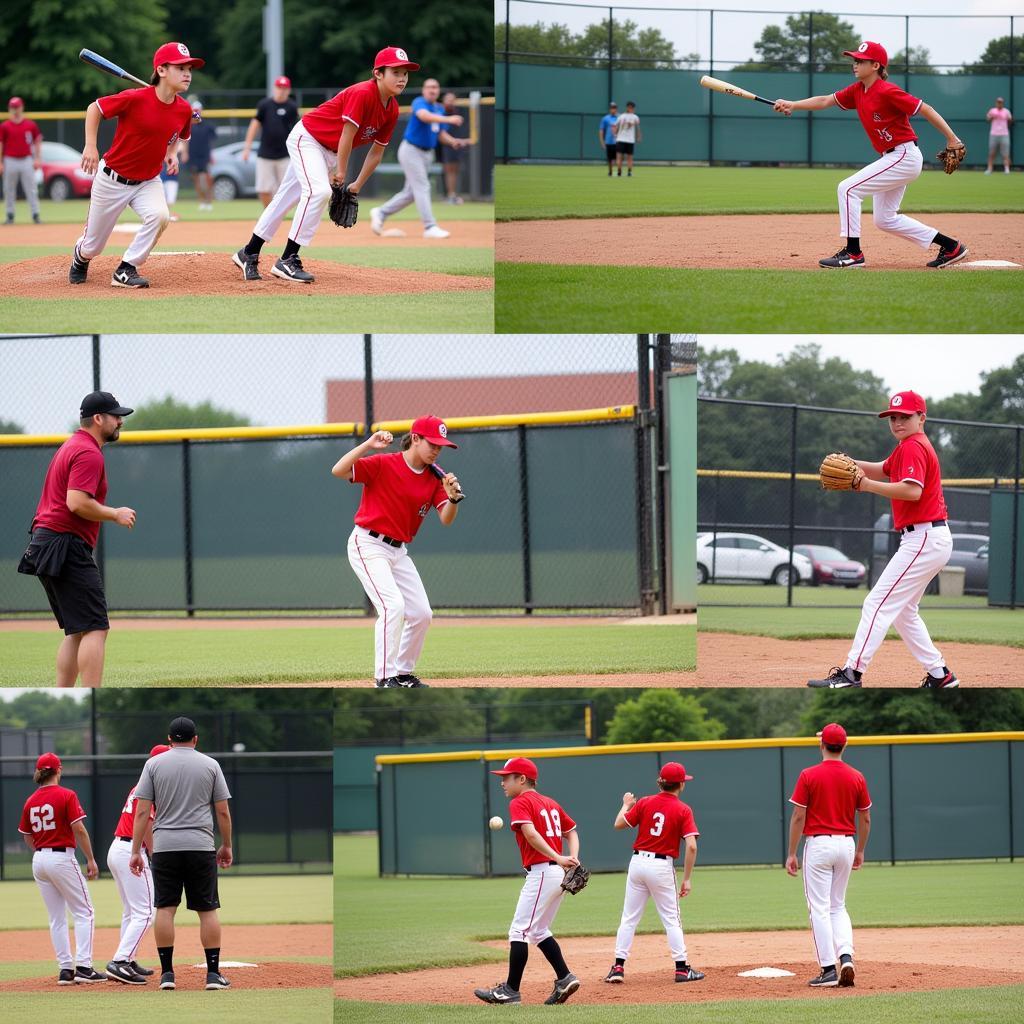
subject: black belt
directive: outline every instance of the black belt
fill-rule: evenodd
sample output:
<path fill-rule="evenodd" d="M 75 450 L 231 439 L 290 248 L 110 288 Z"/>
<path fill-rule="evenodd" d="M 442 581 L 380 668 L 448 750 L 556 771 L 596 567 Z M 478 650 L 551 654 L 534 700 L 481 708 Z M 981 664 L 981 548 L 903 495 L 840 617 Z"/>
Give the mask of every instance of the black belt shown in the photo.
<path fill-rule="evenodd" d="M 887 155 L 893 153 L 897 147 L 895 146 L 890 149 L 884 151 L 883 155 Z M 912 142 L 908 143 L 917 146 L 917 142 L 912 141 Z M 902 143 L 899 145 L 903 145 Z"/>
<path fill-rule="evenodd" d="M 435 148 L 434 146 L 426 147 L 417 145 L 408 140 L 405 140 L 411 145 L 420 150 L 426 152 L 433 152 Z"/>
<path fill-rule="evenodd" d="M 132 837 L 120 836 L 116 836 L 115 838 L 120 841 L 125 842 L 132 842 Z"/>
<path fill-rule="evenodd" d="M 668 855 L 660 854 L 650 854 L 655 859 L 670 859 Z M 643 853 L 650 853 L 648 851 L 633 850 L 633 856 L 637 856 Z"/>
<path fill-rule="evenodd" d="M 915 525 L 923 525 L 921 524 L 912 524 L 900 529 L 901 534 L 915 531 Z M 941 520 L 932 521 L 930 525 L 934 527 L 944 526 L 947 525 L 947 520 L 943 519 Z"/>
<path fill-rule="evenodd" d="M 368 532 L 370 536 L 380 540 L 385 543 L 393 547 L 397 548 L 402 546 L 403 542 L 387 536 L 373 530 L 369 530 Z"/>
<path fill-rule="evenodd" d="M 552 865 L 557 865 L 557 861 L 552 861 L 548 860 L 550 861 L 541 862 L 541 864 L 531 865 L 527 866 L 526 869 L 528 872 L 531 871 L 533 866 Z"/>
<path fill-rule="evenodd" d="M 67 848 L 63 846 L 57 847 L 46 847 L 40 848 L 40 852 L 43 850 L 51 850 L 54 852 L 66 852 Z"/>
<path fill-rule="evenodd" d="M 115 172 L 109 166 L 105 165 L 101 170 L 110 177 L 119 183 L 130 186 L 134 186 L 142 183 L 144 179 L 130 179 L 122 176 Z"/>
<path fill-rule="evenodd" d="M 824 837 L 847 838 L 852 838 L 854 834 L 849 834 L 845 833 L 841 834 L 816 833 L 807 837 Z"/>

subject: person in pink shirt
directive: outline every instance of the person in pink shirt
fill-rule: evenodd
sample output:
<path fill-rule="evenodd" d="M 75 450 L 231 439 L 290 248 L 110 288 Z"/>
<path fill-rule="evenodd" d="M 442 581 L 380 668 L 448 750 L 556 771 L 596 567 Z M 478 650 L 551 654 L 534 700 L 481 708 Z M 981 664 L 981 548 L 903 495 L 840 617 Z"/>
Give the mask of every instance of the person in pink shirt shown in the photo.
<path fill-rule="evenodd" d="M 987 168 L 985 174 L 992 174 L 995 156 L 998 152 L 1002 157 L 1005 175 L 1010 173 L 1010 125 L 1014 122 L 1011 112 L 1006 108 L 1002 97 L 997 97 L 995 104 L 987 113 L 986 117 L 990 124 L 990 130 Z"/>

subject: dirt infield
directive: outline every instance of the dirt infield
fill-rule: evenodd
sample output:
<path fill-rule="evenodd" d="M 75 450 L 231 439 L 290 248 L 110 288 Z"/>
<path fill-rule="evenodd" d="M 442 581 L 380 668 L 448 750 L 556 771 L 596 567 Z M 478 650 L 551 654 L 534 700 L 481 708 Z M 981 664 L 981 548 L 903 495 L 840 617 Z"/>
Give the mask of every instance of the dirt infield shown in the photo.
<path fill-rule="evenodd" d="M 602 981 L 612 961 L 613 937 L 591 937 L 560 940 L 566 959 L 583 984 L 570 1003 L 613 1005 L 707 1002 L 730 999 L 802 998 L 833 999 L 885 993 L 976 987 L 1024 984 L 1024 968 L 1009 970 L 1024 939 L 1024 927 L 931 928 L 857 929 L 856 981 L 854 988 L 813 990 L 806 983 L 816 972 L 811 937 L 802 931 L 706 934 L 687 936 L 690 962 L 707 975 L 700 983 L 676 984 L 663 935 L 638 935 L 627 963 L 625 984 L 608 986 Z M 386 1003 L 451 1003 L 478 1004 L 472 989 L 490 986 L 505 975 L 503 964 L 494 964 L 335 980 L 336 997 Z M 551 991 L 550 971 L 540 958 L 528 965 L 521 991 L 524 1003 L 542 1003 Z M 791 971 L 795 976 L 776 978 L 740 978 L 737 973 L 765 966 Z M 502 950 L 506 943 L 487 943 Z"/>
<path fill-rule="evenodd" d="M 745 686 L 750 685 L 774 687 L 802 686 L 811 678 L 823 678 L 831 667 L 843 663 L 850 641 L 841 639 L 785 640 L 774 638 L 698 631 L 698 667 L 691 683 L 700 686 Z M 939 643 L 940 651 L 962 686 L 1024 686 L 1024 650 L 1007 646 L 955 643 Z M 919 684 L 925 673 L 900 640 L 886 640 L 878 651 L 863 679 L 864 686 L 914 687 Z"/>
<path fill-rule="evenodd" d="M 820 270 L 817 261 L 841 248 L 837 217 L 831 214 L 796 215 L 748 215 L 539 220 L 498 223 L 495 228 L 495 260 L 538 263 L 693 268 L 734 268 Z M 959 271 L 975 260 L 1006 260 L 1024 264 L 1024 214 L 943 214 L 944 230 L 955 232 L 969 245 L 969 259 L 948 269 Z M 867 217 L 862 238 L 867 270 L 920 270 L 938 252 L 934 247 L 927 251 L 878 231 Z"/>
<path fill-rule="evenodd" d="M 679 687 L 686 685 L 697 685 L 696 672 L 685 672 L 600 674 L 596 675 L 503 676 L 452 678 L 436 678 L 424 676 L 431 688 L 468 687 L 485 687 L 492 686 L 533 688 L 550 687 L 611 687 L 644 688 Z M 370 685 L 363 681 L 348 679 L 313 685 L 354 688 Z M 305 682 L 293 685 L 310 685 Z"/>

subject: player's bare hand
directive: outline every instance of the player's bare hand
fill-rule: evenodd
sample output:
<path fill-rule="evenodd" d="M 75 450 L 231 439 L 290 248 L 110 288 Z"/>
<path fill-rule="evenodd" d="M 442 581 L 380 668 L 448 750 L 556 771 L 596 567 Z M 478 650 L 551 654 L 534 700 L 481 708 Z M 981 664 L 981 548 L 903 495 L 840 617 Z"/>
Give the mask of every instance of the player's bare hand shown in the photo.
<path fill-rule="evenodd" d="M 33 169 L 40 169 L 42 165 L 40 158 L 35 158 L 33 162 Z"/>
<path fill-rule="evenodd" d="M 391 445 L 393 441 L 393 436 L 391 432 L 386 430 L 381 430 L 374 433 L 369 439 L 369 446 L 376 449 L 384 449 Z"/>
<path fill-rule="evenodd" d="M 791 116 L 794 108 L 794 102 L 782 99 L 777 99 L 772 107 L 774 111 L 782 113 L 786 116 Z"/>
<path fill-rule="evenodd" d="M 164 164 L 166 173 L 170 175 L 177 175 L 179 172 L 179 162 L 177 156 L 170 156 L 165 159 Z"/>
<path fill-rule="evenodd" d="M 86 866 L 86 875 L 89 880 L 96 880 L 99 876 L 99 869 L 96 860 L 88 860 Z"/>
<path fill-rule="evenodd" d="M 129 868 L 132 874 L 136 876 L 141 876 L 143 873 L 145 865 L 141 852 L 130 855 Z"/>
<path fill-rule="evenodd" d="M 684 898 L 691 892 L 692 886 L 692 882 L 688 880 L 684 880 L 681 885 L 679 892 L 679 897 Z"/>
<path fill-rule="evenodd" d="M 447 117 L 447 123 L 456 126 L 460 126 L 464 123 L 464 119 L 462 115 L 458 114 L 454 114 Z"/>
<path fill-rule="evenodd" d="M 128 507 L 120 507 L 115 509 L 115 514 L 114 521 L 119 525 L 131 529 L 134 527 L 136 520 L 136 511 Z"/>
<path fill-rule="evenodd" d="M 622 801 L 623 807 L 628 809 L 634 806 L 636 802 L 636 798 L 634 793 L 628 791 L 623 794 Z"/>
<path fill-rule="evenodd" d="M 799 867 L 797 856 L 793 855 L 788 857 L 785 863 L 785 867 L 788 874 L 795 877 L 798 873 Z"/>
<path fill-rule="evenodd" d="M 243 162 L 248 162 L 250 154 L 250 150 L 248 147 L 244 147 L 240 155 Z"/>
<path fill-rule="evenodd" d="M 852 864 L 852 869 L 857 870 L 861 868 L 864 862 L 864 856 L 863 852 L 855 852 Z"/>
<path fill-rule="evenodd" d="M 99 156 L 97 146 L 86 144 L 83 150 L 81 165 L 83 171 L 90 174 L 95 174 L 98 169 Z"/>
<path fill-rule="evenodd" d="M 577 865 L 580 863 L 577 857 L 570 856 L 558 856 L 556 859 L 556 863 L 560 866 L 566 869 Z"/>
<path fill-rule="evenodd" d="M 232 848 L 227 845 L 223 845 L 217 850 L 216 859 L 218 867 L 225 869 L 230 868 L 233 862 L 233 857 Z"/>

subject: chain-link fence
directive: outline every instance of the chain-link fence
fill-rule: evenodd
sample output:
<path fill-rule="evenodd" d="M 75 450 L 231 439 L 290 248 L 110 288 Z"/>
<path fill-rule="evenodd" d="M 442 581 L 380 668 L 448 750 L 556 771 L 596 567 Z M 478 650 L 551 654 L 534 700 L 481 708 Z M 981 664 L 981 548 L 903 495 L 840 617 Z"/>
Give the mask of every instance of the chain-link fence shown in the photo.
<path fill-rule="evenodd" d="M 697 570 L 701 605 L 804 604 L 823 606 L 822 594 L 794 588 L 795 583 L 855 589 L 872 586 L 896 549 L 899 537 L 892 529 L 890 501 L 876 495 L 821 491 L 817 466 L 828 451 L 844 451 L 863 461 L 884 461 L 895 442 L 873 412 L 702 397 L 698 403 L 698 511 Z M 952 421 L 929 417 L 926 430 L 939 455 L 954 547 L 950 565 L 964 570 L 963 591 L 1014 608 L 1024 597 L 1016 583 L 1024 553 L 1012 523 L 1020 521 L 1023 426 Z M 990 590 L 989 565 L 1000 568 L 1000 584 Z M 769 584 L 769 591 L 761 594 L 742 583 Z M 1003 514 L 1002 497 L 1010 502 Z"/>

